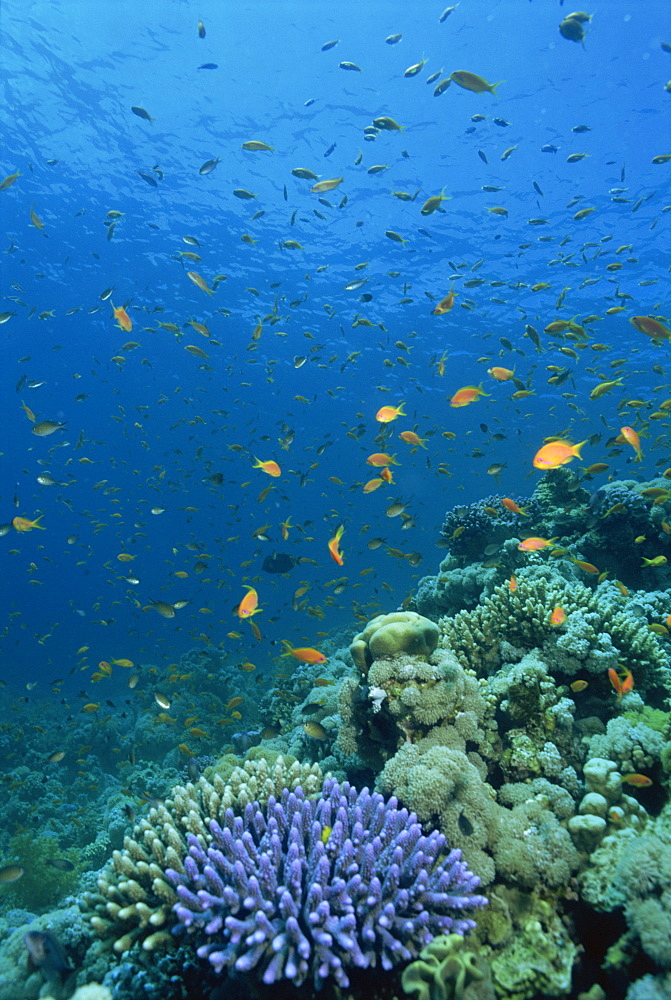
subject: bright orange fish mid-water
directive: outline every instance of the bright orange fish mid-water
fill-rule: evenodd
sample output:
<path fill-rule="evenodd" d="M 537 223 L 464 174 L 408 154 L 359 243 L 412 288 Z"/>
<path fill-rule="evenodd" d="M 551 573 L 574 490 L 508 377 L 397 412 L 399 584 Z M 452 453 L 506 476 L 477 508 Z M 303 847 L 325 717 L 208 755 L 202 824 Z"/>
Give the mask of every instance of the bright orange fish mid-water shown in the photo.
<path fill-rule="evenodd" d="M 119 327 L 125 332 L 130 332 L 132 329 L 132 322 L 126 311 L 123 307 L 114 307 L 113 303 L 111 302 L 113 313 Z"/>
<path fill-rule="evenodd" d="M 381 407 L 377 412 L 375 419 L 381 423 L 387 423 L 392 421 L 402 415 L 406 415 L 403 409 L 403 402 L 398 407 L 390 406 L 390 405 Z"/>
<path fill-rule="evenodd" d="M 243 619 L 248 618 L 260 611 L 258 607 L 258 595 L 255 588 L 245 585 L 248 592 L 239 604 L 237 611 L 238 616 Z"/>
<path fill-rule="evenodd" d="M 255 457 L 255 462 L 252 468 L 258 468 L 273 477 L 277 477 L 281 476 L 281 470 L 278 464 L 274 460 L 262 461 Z"/>
<path fill-rule="evenodd" d="M 455 294 L 451 289 L 447 296 L 440 301 L 432 311 L 432 315 L 443 315 L 449 312 L 453 308 L 455 299 Z"/>
<path fill-rule="evenodd" d="M 533 467 L 544 470 L 557 468 L 567 464 L 574 458 L 581 457 L 580 452 L 582 448 L 587 442 L 585 441 L 575 445 L 569 441 L 563 440 L 556 440 L 543 445 L 536 454 L 533 461 Z"/>
<path fill-rule="evenodd" d="M 340 540 L 344 531 L 344 525 L 340 525 L 337 529 L 333 538 L 330 539 L 328 543 L 328 548 L 332 558 L 339 565 L 343 565 L 344 561 L 343 556 L 339 549 Z"/>
<path fill-rule="evenodd" d="M 639 436 L 635 430 L 629 426 L 620 427 L 620 433 L 625 442 L 629 444 L 634 450 L 636 454 L 635 461 L 638 462 L 642 461 L 642 453 Z"/>
<path fill-rule="evenodd" d="M 44 526 L 38 523 L 41 519 L 43 515 L 40 515 L 36 520 L 32 521 L 26 518 L 18 516 L 12 519 L 12 525 L 16 531 L 22 532 L 26 532 L 36 528 L 43 530 L 46 530 Z"/>
<path fill-rule="evenodd" d="M 450 405 L 453 407 L 463 407 L 473 402 L 479 397 L 490 395 L 483 391 L 482 386 L 465 386 L 458 390 L 450 399 Z"/>

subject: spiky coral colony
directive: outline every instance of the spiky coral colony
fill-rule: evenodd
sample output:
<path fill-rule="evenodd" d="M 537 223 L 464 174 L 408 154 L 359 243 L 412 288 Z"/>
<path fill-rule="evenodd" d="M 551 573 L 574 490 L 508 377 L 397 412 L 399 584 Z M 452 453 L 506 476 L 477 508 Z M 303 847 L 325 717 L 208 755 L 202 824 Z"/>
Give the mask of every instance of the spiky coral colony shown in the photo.
<path fill-rule="evenodd" d="M 242 817 L 227 809 L 222 826 L 214 819 L 209 824 L 212 840 L 206 849 L 195 835 L 187 834 L 188 848 L 183 873 L 168 868 L 165 875 L 175 886 L 180 901 L 173 907 L 179 923 L 176 929 L 208 938 L 197 950 L 200 957 L 208 959 L 217 972 L 231 966 L 242 973 L 254 969 L 267 985 L 286 978 L 298 986 L 311 976 L 317 989 L 330 976 L 341 986 L 350 985 L 345 966 L 386 969 L 415 957 L 438 933 L 465 933 L 475 922 L 464 914 L 486 904 L 487 900 L 473 891 L 480 883 L 461 860 L 460 850 L 447 850 L 445 837 L 436 830 L 425 836 L 415 814 L 399 808 L 397 801 L 326 778 L 320 799 L 309 800 L 300 787 L 270 798 L 264 811 L 256 802 L 247 805 Z"/>

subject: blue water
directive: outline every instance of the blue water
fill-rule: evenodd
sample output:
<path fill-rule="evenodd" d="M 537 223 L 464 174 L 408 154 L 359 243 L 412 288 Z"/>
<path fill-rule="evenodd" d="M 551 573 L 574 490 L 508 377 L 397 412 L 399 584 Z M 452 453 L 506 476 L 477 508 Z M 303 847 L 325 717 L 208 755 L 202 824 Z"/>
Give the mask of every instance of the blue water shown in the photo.
<path fill-rule="evenodd" d="M 436 544 L 445 510 L 493 493 L 523 498 L 539 479 L 531 460 L 546 435 L 603 439 L 583 451 L 584 464 L 606 461 L 614 478 L 649 478 L 668 464 L 668 421 L 644 421 L 666 397 L 668 343 L 657 346 L 627 322 L 630 315 L 663 315 L 667 293 L 671 164 L 650 162 L 669 151 L 670 21 L 663 0 L 634 5 L 617 0 L 594 7 L 583 45 L 562 38 L 557 28 L 569 7 L 537 0 L 464 0 L 440 23 L 441 3 L 348 3 L 35 2 L 7 0 L 2 4 L 2 175 L 22 174 L 0 197 L 3 221 L 1 310 L 15 313 L 2 327 L 2 521 L 42 514 L 44 529 L 0 537 L 4 581 L 0 652 L 4 679 L 43 685 L 115 656 L 166 665 L 193 646 L 222 645 L 234 657 L 270 662 L 281 638 L 312 646 L 333 629 L 397 606 L 442 558 Z M 577 361 L 558 350 L 576 345 L 542 333 L 548 322 L 596 315 Z M 435 98 L 435 84 L 460 68 L 500 83 L 497 96 L 451 87 Z M 393 483 L 364 496 L 361 486 L 376 474 L 365 458 L 379 449 L 397 454 Z M 246 583 L 259 590 L 261 643 L 234 614 Z M 273 550 L 311 559 L 285 577 L 263 574 L 260 564 Z M 644 462 L 634 465 L 631 448 L 606 445 L 626 423 L 643 433 Z M 506 366 L 535 394 L 513 401 L 514 385 L 494 382 L 485 371 L 494 364 Z M 290 172 L 298 166 L 343 182 L 322 197 Z M 458 387 L 483 382 L 488 396 L 461 410 L 448 405 Z M 375 412 L 404 401 L 407 416 L 389 425 L 381 443 Z M 55 435 L 36 438 L 22 402 L 40 419 L 67 422 Z M 405 127 L 365 142 L 363 129 L 384 114 Z M 151 599 L 191 602 L 169 621 L 150 608 Z M 111 286 L 114 306 L 125 306 L 134 329 L 120 331 L 103 292 Z M 331 561 L 326 543 L 343 522 L 343 567 Z M 625 384 L 592 401 L 590 390 L 616 370 Z M 188 279 L 189 269 L 206 279 L 227 275 L 210 298 Z M 279 462 L 283 475 L 274 480 L 252 466 L 254 456 Z M 444 188 L 443 211 L 422 217 L 421 205 Z M 413 453 L 397 434 L 407 428 L 429 440 Z M 561 388 L 548 384 L 548 364 L 571 369 Z M 454 285 L 454 310 L 442 317 L 430 312 Z M 384 514 L 393 501 L 406 503 L 410 521 Z M 275 151 L 247 152 L 240 147 L 248 140 L 265 140 Z M 292 610 L 292 595 L 305 581 L 307 608 Z M 388 553 L 387 546 L 424 557 L 420 566 Z M 524 336 L 526 323 L 540 332 L 543 354 Z M 498 486 L 486 469 L 498 462 L 506 465 Z M 184 325 L 192 319 L 208 326 L 210 339 Z M 35 477 L 47 473 L 64 485 L 40 486 Z M 123 213 L 108 240 L 109 210 Z M 414 201 L 400 201 L 390 191 L 419 192 Z M 424 57 L 426 64 L 414 78 L 403 72 Z M 217 157 L 216 169 L 201 176 L 201 164 Z M 153 123 L 132 114 L 132 105 L 146 109 Z M 249 201 L 232 195 L 240 187 L 257 195 Z M 379 535 L 387 544 L 370 551 L 366 543 Z M 353 292 L 344 286 L 359 277 L 367 283 Z M 180 251 L 198 252 L 201 262 L 180 258 Z M 295 525 L 283 542 L 279 522 Z M 289 451 L 277 441 L 295 431 Z M 265 524 L 269 542 L 252 537 Z M 44 228 L 31 224 L 31 205 Z"/>

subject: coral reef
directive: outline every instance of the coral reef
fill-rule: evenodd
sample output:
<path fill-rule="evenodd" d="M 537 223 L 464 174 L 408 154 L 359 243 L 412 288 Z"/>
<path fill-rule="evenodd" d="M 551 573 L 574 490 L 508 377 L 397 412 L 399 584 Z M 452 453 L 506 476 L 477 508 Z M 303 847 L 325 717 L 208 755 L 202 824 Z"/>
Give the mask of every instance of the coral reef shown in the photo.
<path fill-rule="evenodd" d="M 326 779 L 318 802 L 314 806 L 300 788 L 284 792 L 278 801 L 271 797 L 264 815 L 256 802 L 246 807 L 243 817 L 228 809 L 221 826 L 214 819 L 210 823 L 211 840 L 205 847 L 194 834 L 187 834 L 189 852 L 179 870 L 167 869 L 166 876 L 175 885 L 180 902 L 174 907 L 181 927 L 208 940 L 197 948 L 199 957 L 207 957 L 217 972 L 228 965 L 245 972 L 255 969 L 266 984 L 285 978 L 299 986 L 310 976 L 316 988 L 332 976 L 341 987 L 350 985 L 346 967 L 388 969 L 415 956 L 435 935 L 450 930 L 462 934 L 475 925 L 471 918 L 462 916 L 485 904 L 487 900 L 473 892 L 479 881 L 466 868 L 457 849 L 445 853 L 446 838 L 437 832 L 424 836 L 414 814 L 398 808 L 396 801 Z"/>
<path fill-rule="evenodd" d="M 516 590 L 506 584 L 500 585 L 473 610 L 460 612 L 440 622 L 443 634 L 440 645 L 453 651 L 461 663 L 481 673 L 490 673 L 501 663 L 501 647 L 504 642 L 527 650 L 539 646 L 543 658 L 554 672 L 571 677 L 580 671 L 601 674 L 604 678 L 609 667 L 615 668 L 623 659 L 636 678 L 637 687 L 667 685 L 669 678 L 669 659 L 658 639 L 649 631 L 646 621 L 627 610 L 627 599 L 611 584 L 603 583 L 593 591 L 575 580 L 567 580 L 558 572 L 556 564 L 551 567 L 541 563 L 520 572 L 516 579 Z M 559 626 L 552 625 L 551 616 L 556 607 L 563 608 L 566 618 Z"/>

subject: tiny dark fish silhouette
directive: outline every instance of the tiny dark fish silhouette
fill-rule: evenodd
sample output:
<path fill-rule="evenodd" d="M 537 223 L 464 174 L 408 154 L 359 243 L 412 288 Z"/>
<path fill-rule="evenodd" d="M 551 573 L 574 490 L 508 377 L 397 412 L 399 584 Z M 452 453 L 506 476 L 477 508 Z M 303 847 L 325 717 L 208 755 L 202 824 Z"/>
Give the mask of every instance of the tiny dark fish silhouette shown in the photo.
<path fill-rule="evenodd" d="M 214 70 L 218 69 L 218 64 L 214 63 L 205 63 L 198 67 L 198 69 Z"/>
<path fill-rule="evenodd" d="M 336 147 L 336 143 L 333 143 L 326 151 L 323 155 L 324 155 L 324 159 L 332 154 Z"/>
<path fill-rule="evenodd" d="M 141 171 L 137 171 L 138 175 L 150 185 L 154 187 L 158 187 L 158 183 L 153 176 L 147 173 Z"/>
<path fill-rule="evenodd" d="M 154 120 L 145 109 L 139 106 L 132 106 L 131 109 L 132 113 L 144 120 L 149 122 L 153 122 Z"/>
<path fill-rule="evenodd" d="M 478 154 L 480 158 L 483 162 L 487 164 L 488 162 L 486 155 L 483 150 L 478 150 Z"/>

